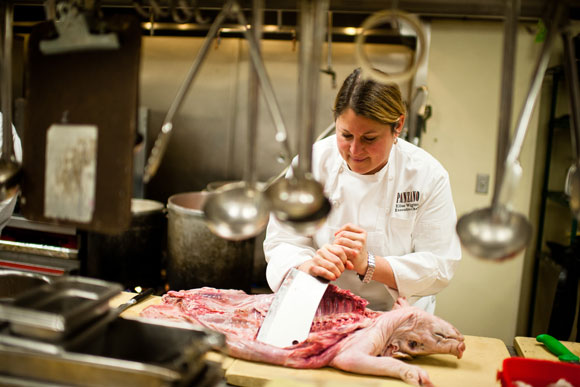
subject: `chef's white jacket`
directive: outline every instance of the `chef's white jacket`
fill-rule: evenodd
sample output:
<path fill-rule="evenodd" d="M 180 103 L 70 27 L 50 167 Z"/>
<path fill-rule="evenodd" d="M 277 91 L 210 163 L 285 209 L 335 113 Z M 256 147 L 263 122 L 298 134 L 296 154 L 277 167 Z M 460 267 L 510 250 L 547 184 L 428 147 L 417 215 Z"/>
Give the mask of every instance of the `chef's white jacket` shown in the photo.
<path fill-rule="evenodd" d="M 5 227 L 13 213 L 17 202 L 17 196 L 19 195 L 14 195 L 13 197 L 0 202 L 0 232 Z M 21 141 L 13 125 L 12 127 L 13 138 L 14 144 L 14 153 L 17 161 L 22 162 L 22 150 Z M 2 131 L 3 122 L 2 121 L 2 113 L 0 113 L 0 152 L 1 154 L 3 140 Z"/>
<path fill-rule="evenodd" d="M 367 250 L 389 262 L 393 270 L 398 291 L 376 281 L 366 284 L 361 282 L 356 272 L 347 270 L 334 283 L 341 288 L 350 290 L 369 301 L 368 307 L 375 310 L 390 310 L 398 296 L 406 297 L 411 304 L 433 313 L 435 308 L 435 294 L 447 286 L 453 276 L 461 257 L 461 248 L 455 229 L 457 219 L 451 191 L 448 173 L 438 161 L 424 150 L 400 139 L 393 145 L 387 164 L 374 175 L 363 175 L 352 172 L 339 154 L 336 142 L 336 135 L 332 135 L 314 144 L 312 159 L 312 171 L 315 178 L 323 184 L 325 193 L 332 205 L 332 209 L 324 225 L 312 237 L 297 235 L 271 215 L 264 244 L 265 259 L 268 263 L 266 273 L 269 285 L 274 292 L 278 289 L 289 270 L 300 265 L 312 257 L 317 249 L 325 244 L 333 242 L 335 232 L 346 223 L 356 224 L 367 230 Z"/>

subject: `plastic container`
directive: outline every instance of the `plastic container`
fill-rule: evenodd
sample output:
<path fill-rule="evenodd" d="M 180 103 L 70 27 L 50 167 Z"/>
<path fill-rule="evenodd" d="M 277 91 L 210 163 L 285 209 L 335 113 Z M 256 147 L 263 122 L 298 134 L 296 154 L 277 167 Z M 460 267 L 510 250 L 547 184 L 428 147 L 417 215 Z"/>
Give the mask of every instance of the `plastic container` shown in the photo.
<path fill-rule="evenodd" d="M 518 357 L 506 358 L 503 362 L 502 371 L 498 371 L 497 376 L 497 380 L 501 381 L 502 387 L 516 387 L 516 382 L 523 382 L 534 387 L 545 387 L 556 382 L 560 379 L 564 379 L 568 382 L 575 386 L 580 386 L 580 365 L 577 364 L 537 359 L 533 359 Z"/>

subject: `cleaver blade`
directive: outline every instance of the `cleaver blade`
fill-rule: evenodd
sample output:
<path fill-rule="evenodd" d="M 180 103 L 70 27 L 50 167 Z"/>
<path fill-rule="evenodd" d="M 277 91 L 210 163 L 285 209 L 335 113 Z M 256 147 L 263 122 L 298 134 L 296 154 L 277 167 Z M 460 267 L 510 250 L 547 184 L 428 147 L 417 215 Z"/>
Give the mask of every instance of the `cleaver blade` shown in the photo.
<path fill-rule="evenodd" d="M 288 347 L 303 341 L 308 337 L 314 317 L 323 296 L 328 286 L 329 281 L 317 278 L 293 267 L 277 292 L 258 333 L 257 340 L 281 348 Z"/>

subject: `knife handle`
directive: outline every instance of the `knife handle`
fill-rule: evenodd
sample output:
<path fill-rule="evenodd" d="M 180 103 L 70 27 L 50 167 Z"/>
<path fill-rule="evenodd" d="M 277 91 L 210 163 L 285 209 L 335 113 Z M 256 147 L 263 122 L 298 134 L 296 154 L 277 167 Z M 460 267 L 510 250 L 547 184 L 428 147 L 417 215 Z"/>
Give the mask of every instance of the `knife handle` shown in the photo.
<path fill-rule="evenodd" d="M 574 354 L 558 340 L 550 335 L 546 334 L 541 334 L 536 337 L 536 341 L 543 343 L 547 347 L 549 351 L 556 355 L 560 361 L 569 362 L 579 362 L 580 358 Z"/>

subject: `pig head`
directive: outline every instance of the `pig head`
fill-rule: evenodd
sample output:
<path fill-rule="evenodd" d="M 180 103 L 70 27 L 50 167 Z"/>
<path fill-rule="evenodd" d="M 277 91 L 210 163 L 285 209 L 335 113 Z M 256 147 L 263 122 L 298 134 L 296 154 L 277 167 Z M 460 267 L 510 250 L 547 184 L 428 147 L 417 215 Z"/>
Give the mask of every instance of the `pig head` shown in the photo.
<path fill-rule="evenodd" d="M 465 349 L 464 338 L 451 324 L 433 315 L 422 310 L 411 306 L 403 299 L 399 299 L 392 310 L 384 313 L 370 326 L 358 331 L 346 340 L 338 353 L 331 362 L 331 366 L 351 372 L 400 378 L 408 383 L 419 386 L 433 386 L 427 372 L 416 366 L 407 363 L 398 359 L 410 359 L 416 356 L 432 354 L 451 354 L 460 359 Z"/>
<path fill-rule="evenodd" d="M 395 319 L 395 314 L 400 321 L 400 324 L 396 326 L 391 325 L 393 330 L 387 342 L 382 355 L 405 359 L 410 359 L 416 356 L 434 354 L 451 354 L 460 359 L 465 349 L 464 339 L 460 332 L 449 323 L 436 316 L 414 307 L 408 305 L 404 299 L 399 299 L 395 305 L 393 314 L 390 318 Z"/>

